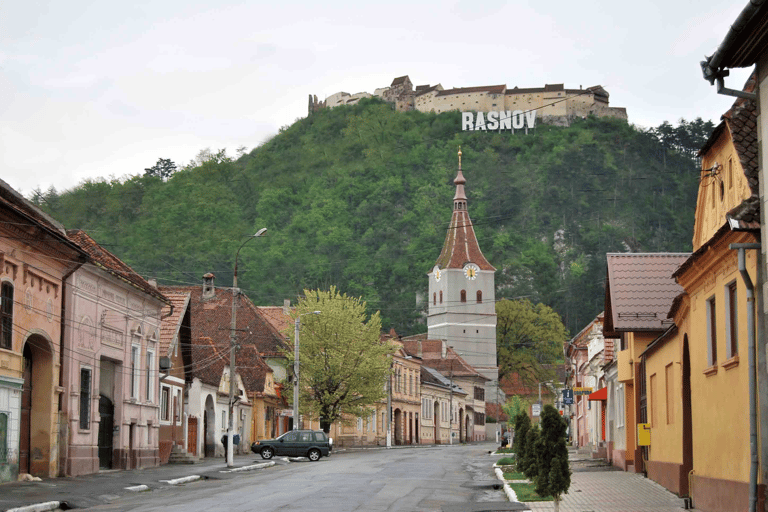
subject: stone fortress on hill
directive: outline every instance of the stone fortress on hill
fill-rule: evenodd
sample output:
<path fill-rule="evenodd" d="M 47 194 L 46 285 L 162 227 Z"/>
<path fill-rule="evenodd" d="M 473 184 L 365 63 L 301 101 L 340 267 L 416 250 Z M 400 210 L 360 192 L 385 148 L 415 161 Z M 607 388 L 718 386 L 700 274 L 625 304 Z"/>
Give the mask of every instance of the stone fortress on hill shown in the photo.
<path fill-rule="evenodd" d="M 627 120 L 626 107 L 609 107 L 609 94 L 602 86 L 574 89 L 566 89 L 563 84 L 548 84 L 541 88 L 507 88 L 506 84 L 498 85 L 444 89 L 441 84 L 413 86 L 408 75 L 394 78 L 389 87 L 375 89 L 374 93 L 361 92 L 353 94 L 338 92 L 329 96 L 323 101 L 319 101 L 316 95 L 309 95 L 308 116 L 321 109 L 355 104 L 364 98 L 378 97 L 394 105 L 397 111 L 417 110 L 422 112 L 471 111 L 481 112 L 502 111 L 523 111 L 536 110 L 538 119 L 543 123 L 564 126 L 569 125 L 571 120 L 592 115 L 599 117 L 611 117 Z"/>

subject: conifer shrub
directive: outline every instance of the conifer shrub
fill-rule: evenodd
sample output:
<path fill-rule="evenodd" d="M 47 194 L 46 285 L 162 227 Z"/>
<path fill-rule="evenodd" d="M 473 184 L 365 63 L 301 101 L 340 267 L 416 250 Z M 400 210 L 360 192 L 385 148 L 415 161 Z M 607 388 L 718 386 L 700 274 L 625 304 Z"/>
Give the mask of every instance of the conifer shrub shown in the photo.
<path fill-rule="evenodd" d="M 522 472 L 523 463 L 522 458 L 525 452 L 525 449 L 527 434 L 531 427 L 531 423 L 530 419 L 525 411 L 520 411 L 515 418 L 515 433 L 513 443 L 513 449 L 516 455 L 517 463 L 517 470 Z"/>
<path fill-rule="evenodd" d="M 535 462 L 532 468 L 528 466 L 535 488 L 536 493 L 542 496 L 552 496 L 555 501 L 555 512 L 559 511 L 559 503 L 563 493 L 567 493 L 571 480 L 571 472 L 569 467 L 566 435 L 567 425 L 565 420 L 553 406 L 547 404 L 542 411 L 540 424 L 541 430 L 533 449 L 535 453 Z"/>
<path fill-rule="evenodd" d="M 522 447 L 523 451 L 520 462 L 518 466 L 518 471 L 522 472 L 528 479 L 533 480 L 538 473 L 538 469 L 537 452 L 536 447 L 540 437 L 540 430 L 538 425 L 534 425 L 527 431 L 525 441 Z M 522 462 L 522 468 L 520 465 Z"/>

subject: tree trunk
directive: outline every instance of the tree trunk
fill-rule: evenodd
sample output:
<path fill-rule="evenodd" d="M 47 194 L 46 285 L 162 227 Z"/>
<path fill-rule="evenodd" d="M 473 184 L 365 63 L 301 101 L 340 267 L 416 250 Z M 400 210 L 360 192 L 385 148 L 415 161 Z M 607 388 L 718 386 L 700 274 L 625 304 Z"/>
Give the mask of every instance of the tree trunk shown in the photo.
<path fill-rule="evenodd" d="M 555 496 L 554 501 L 554 512 L 559 512 L 560 497 L 559 496 Z"/>

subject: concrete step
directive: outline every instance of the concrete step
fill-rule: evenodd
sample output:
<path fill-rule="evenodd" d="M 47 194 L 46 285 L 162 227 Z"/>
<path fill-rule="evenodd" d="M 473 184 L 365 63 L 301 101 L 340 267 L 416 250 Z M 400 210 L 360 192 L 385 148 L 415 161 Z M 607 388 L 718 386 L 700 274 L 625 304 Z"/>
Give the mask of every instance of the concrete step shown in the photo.
<path fill-rule="evenodd" d="M 184 449 L 174 445 L 171 452 L 168 463 L 171 464 L 194 464 L 200 461 L 196 456 L 189 453 Z"/>

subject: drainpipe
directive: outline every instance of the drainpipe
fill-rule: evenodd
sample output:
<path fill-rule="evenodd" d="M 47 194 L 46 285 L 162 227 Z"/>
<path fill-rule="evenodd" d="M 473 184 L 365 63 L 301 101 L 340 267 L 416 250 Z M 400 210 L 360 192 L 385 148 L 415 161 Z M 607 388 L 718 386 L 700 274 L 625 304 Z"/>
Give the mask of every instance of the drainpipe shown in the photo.
<path fill-rule="evenodd" d="M 746 250 L 760 250 L 761 246 L 759 243 L 734 243 L 729 245 L 730 250 L 738 249 L 738 266 L 747 291 L 748 362 L 749 382 L 749 412 L 750 434 L 750 455 L 751 459 L 749 489 L 749 512 L 756 512 L 757 498 L 758 453 L 757 444 L 756 384 L 755 343 L 755 295 L 754 286 L 746 268 Z"/>

